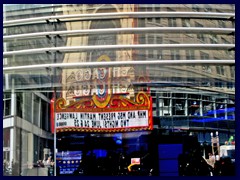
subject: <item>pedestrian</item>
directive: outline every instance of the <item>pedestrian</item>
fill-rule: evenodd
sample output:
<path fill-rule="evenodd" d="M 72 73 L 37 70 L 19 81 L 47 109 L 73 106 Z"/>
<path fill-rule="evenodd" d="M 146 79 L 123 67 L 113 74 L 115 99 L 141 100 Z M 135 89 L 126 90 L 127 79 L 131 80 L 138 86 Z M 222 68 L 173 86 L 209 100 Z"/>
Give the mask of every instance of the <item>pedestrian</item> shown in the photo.
<path fill-rule="evenodd" d="M 9 163 L 8 162 L 6 159 L 4 159 L 3 164 L 3 170 L 4 174 L 8 172 Z"/>
<path fill-rule="evenodd" d="M 51 157 L 50 155 L 46 161 L 44 161 L 44 165 L 46 166 L 50 166 L 51 164 L 51 160 L 52 162 Z"/>

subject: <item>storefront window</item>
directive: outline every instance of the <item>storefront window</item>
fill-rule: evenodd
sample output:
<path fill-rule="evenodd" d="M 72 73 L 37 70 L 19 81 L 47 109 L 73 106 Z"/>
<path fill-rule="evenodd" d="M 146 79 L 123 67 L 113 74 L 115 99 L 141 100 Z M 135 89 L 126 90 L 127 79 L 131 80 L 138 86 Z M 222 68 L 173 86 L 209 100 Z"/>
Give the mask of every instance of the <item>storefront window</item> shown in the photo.
<path fill-rule="evenodd" d="M 11 115 L 11 101 L 10 94 L 4 94 L 3 103 L 3 115 L 6 116 Z"/>
<path fill-rule="evenodd" d="M 214 117 L 214 109 L 213 102 L 209 101 L 203 101 L 203 116 L 207 116 Z"/>
<path fill-rule="evenodd" d="M 186 114 L 185 111 L 185 101 L 187 100 L 173 99 L 173 104 L 175 105 L 172 110 L 173 110 L 173 115 L 185 115 Z"/>

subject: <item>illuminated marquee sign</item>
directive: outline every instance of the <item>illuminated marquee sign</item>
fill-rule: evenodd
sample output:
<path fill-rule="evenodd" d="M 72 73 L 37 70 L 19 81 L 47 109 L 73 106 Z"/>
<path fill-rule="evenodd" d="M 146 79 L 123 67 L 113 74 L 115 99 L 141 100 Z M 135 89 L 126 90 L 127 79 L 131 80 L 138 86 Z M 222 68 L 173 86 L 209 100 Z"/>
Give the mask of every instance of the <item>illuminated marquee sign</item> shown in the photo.
<path fill-rule="evenodd" d="M 140 158 L 131 158 L 131 164 L 140 164 Z"/>
<path fill-rule="evenodd" d="M 56 105 L 54 117 L 57 132 L 71 131 L 92 132 L 117 132 L 141 130 L 152 130 L 152 98 L 146 93 L 144 89 L 136 89 L 137 94 L 135 94 L 130 82 L 136 78 L 135 74 L 136 70 L 132 67 L 98 67 L 96 68 L 88 68 L 78 69 L 76 73 L 68 79 L 71 87 L 66 94 L 66 100 L 62 98 L 58 99 L 55 104 Z M 96 61 L 111 61 L 109 56 L 105 54 L 98 57 Z M 67 105 L 67 100 L 75 98 L 75 102 Z M 136 73 L 142 75 L 144 73 Z M 132 100 L 134 96 L 135 100 Z"/>
<path fill-rule="evenodd" d="M 93 99 L 95 98 L 85 97 L 80 100 L 67 105 L 65 99 L 61 98 L 56 101 L 56 114 L 55 112 L 56 130 L 58 132 L 70 131 L 93 132 L 119 132 L 126 131 L 147 130 L 151 130 L 153 126 L 152 123 L 152 102 L 151 97 L 147 94 L 143 92 L 139 92 L 136 96 L 135 102 L 121 95 L 112 95 L 105 107 L 102 106 L 102 104 L 98 105 Z"/>

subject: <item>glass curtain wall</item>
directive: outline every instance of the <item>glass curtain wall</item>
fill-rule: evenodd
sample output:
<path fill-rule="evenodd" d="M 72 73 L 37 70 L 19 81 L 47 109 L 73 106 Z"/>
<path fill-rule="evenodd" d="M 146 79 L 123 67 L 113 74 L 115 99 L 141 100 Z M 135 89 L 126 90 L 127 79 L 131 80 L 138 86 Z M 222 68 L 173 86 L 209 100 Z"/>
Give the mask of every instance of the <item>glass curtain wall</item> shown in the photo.
<path fill-rule="evenodd" d="M 112 150 L 119 159 L 125 153 L 128 158 L 128 166 L 136 152 L 147 159 L 144 163 L 146 169 L 151 169 L 150 165 L 155 155 L 157 144 L 152 144 L 148 138 L 153 137 L 157 139 L 164 135 L 177 135 L 195 136 L 200 144 L 211 146 L 211 132 L 218 132 L 220 138 L 218 142 L 222 145 L 231 137 L 235 137 L 235 6 L 231 4 L 13 4 L 4 4 L 3 9 L 3 137 L 4 171 L 4 175 L 29 176 L 71 175 L 80 166 L 74 164 L 69 171 L 61 165 L 57 164 L 57 154 L 68 151 L 81 153 L 81 158 L 94 152 L 103 158 Z M 59 98 L 63 98 L 67 108 L 74 106 L 73 113 L 79 106 L 74 105 L 86 99 L 94 101 L 103 110 L 117 104 L 110 103 L 110 98 L 119 97 L 133 103 L 141 101 L 136 98 L 142 91 L 150 98 L 149 103 L 151 116 L 147 129 L 135 129 L 127 125 L 127 120 L 120 131 L 112 126 L 114 131 L 79 127 L 70 128 L 62 127 L 54 122 L 53 115 L 56 110 L 56 103 Z M 92 148 L 91 138 L 99 140 L 99 144 L 107 139 L 114 139 L 114 149 L 108 149 L 101 146 Z M 111 175 L 119 175 L 120 170 L 110 169 Z M 81 142 L 90 148 L 85 150 L 81 143 L 77 149 L 75 144 Z M 153 121 L 152 130 L 149 126 L 151 117 Z M 63 142 L 70 142 L 68 150 Z M 47 164 L 48 157 L 52 159 L 52 164 Z M 156 170 L 154 175 L 161 175 L 160 170 Z M 160 168 L 157 161 L 153 168 Z M 94 112 L 93 105 L 88 112 Z M 137 122 L 143 122 L 140 117 Z M 153 154 L 147 155 L 148 150 Z M 85 107 L 91 107 L 90 103 Z"/>

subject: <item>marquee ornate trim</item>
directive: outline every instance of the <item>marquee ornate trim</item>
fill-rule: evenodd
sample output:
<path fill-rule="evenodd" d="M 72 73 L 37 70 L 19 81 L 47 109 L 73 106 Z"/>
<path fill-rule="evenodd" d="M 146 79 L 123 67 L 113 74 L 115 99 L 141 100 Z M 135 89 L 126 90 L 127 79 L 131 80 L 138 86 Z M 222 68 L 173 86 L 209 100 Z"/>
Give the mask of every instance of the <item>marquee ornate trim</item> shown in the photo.
<path fill-rule="evenodd" d="M 56 112 L 58 112 L 64 110 L 72 110 L 82 112 L 81 110 L 87 109 L 100 108 L 104 109 L 119 108 L 123 108 L 130 107 L 128 108 L 135 107 L 148 107 L 149 110 L 150 103 L 150 99 L 149 95 L 144 92 L 139 92 L 136 96 L 134 101 L 125 97 L 123 96 L 125 95 L 112 95 L 112 96 L 108 101 L 110 102 L 104 106 L 100 105 L 94 101 L 93 102 L 93 97 L 83 97 L 79 100 L 67 105 L 66 99 L 62 98 L 57 99 L 56 104 Z"/>
<path fill-rule="evenodd" d="M 108 104 L 104 107 L 100 106 L 96 103 L 93 101 L 93 97 L 84 97 L 72 103 L 68 104 L 64 98 L 58 98 L 55 104 L 56 108 L 56 113 L 73 112 L 77 113 L 80 112 L 101 112 L 99 113 L 106 112 L 130 111 L 133 110 L 133 111 L 140 110 L 147 110 L 148 112 L 148 126 L 129 127 L 119 128 L 109 128 L 105 129 L 97 128 L 72 127 L 66 127 L 58 128 L 57 127 L 56 132 L 96 132 L 121 132 L 147 130 L 152 130 L 153 128 L 152 115 L 152 99 L 147 93 L 143 92 L 139 92 L 135 97 L 134 101 L 130 99 L 121 94 L 116 94 L 112 95 L 110 99 Z"/>

